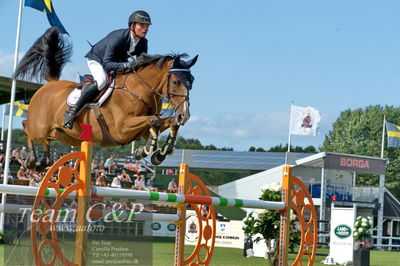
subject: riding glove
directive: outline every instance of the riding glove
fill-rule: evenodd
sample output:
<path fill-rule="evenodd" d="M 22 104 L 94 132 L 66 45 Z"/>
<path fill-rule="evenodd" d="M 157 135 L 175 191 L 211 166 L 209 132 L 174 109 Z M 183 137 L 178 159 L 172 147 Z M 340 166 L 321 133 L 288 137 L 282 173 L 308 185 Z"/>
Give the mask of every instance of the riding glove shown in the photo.
<path fill-rule="evenodd" d="M 135 70 L 136 66 L 136 62 L 135 61 L 131 61 L 124 64 L 125 71 L 126 70 Z"/>

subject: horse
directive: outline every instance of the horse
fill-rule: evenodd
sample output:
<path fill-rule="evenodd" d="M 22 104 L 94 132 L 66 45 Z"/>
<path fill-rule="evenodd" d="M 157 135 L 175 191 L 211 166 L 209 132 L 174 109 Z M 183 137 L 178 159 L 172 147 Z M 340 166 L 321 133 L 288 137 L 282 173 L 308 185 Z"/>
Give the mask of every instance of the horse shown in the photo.
<path fill-rule="evenodd" d="M 154 165 L 158 165 L 169 155 L 173 152 L 179 127 L 184 125 L 190 117 L 189 106 L 189 94 L 194 78 L 190 72 L 190 68 L 196 63 L 198 55 L 187 61 L 180 59 L 188 56 L 184 54 L 154 55 L 143 54 L 137 58 L 135 70 L 115 73 L 113 90 L 110 96 L 99 108 L 83 109 L 74 123 L 73 128 L 69 129 L 63 127 L 63 116 L 68 107 L 66 101 L 68 94 L 76 87 L 77 83 L 60 79 L 63 66 L 68 62 L 72 52 L 72 45 L 63 37 L 58 29 L 54 27 L 49 29 L 32 45 L 19 64 L 14 74 L 14 78 L 29 80 L 34 78 L 48 81 L 36 91 L 30 101 L 27 113 L 27 119 L 22 122 L 29 149 L 29 155 L 25 166 L 30 169 L 47 167 L 51 164 L 50 153 L 50 141 L 57 140 L 70 146 L 79 146 L 83 140 L 79 138 L 83 131 L 79 124 L 89 124 L 92 128 L 92 136 L 91 141 L 106 146 L 124 145 L 141 138 L 147 140 L 145 145 L 138 148 L 134 155 L 137 161 L 151 154 L 151 161 Z M 175 117 L 162 118 L 162 100 L 166 100 L 175 109 Z M 158 148 L 157 141 L 159 134 L 169 128 L 169 134 L 164 147 Z M 37 162 L 36 152 L 33 143 L 38 142 L 43 144 L 43 157 Z"/>

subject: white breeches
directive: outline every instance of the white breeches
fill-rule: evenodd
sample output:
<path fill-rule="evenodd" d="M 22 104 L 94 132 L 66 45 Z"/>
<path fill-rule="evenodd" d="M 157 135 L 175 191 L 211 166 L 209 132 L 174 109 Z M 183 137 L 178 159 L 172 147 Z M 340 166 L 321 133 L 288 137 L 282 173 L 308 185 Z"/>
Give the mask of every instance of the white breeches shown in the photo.
<path fill-rule="evenodd" d="M 107 79 L 107 74 L 106 72 L 100 63 L 94 60 L 92 60 L 88 59 L 87 63 L 90 71 L 93 76 L 94 80 L 97 81 L 98 89 L 99 90 L 101 90 L 105 87 Z"/>

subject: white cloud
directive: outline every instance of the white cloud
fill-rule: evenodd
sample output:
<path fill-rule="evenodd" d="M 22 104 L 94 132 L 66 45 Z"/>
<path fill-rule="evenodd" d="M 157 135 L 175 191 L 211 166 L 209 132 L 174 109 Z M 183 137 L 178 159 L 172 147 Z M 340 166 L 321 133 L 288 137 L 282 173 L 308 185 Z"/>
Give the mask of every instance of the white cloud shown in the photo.
<path fill-rule="evenodd" d="M 12 75 L 13 69 L 14 53 L 7 53 L 1 50 L 0 51 L 0 75 L 2 76 L 9 77 Z"/>

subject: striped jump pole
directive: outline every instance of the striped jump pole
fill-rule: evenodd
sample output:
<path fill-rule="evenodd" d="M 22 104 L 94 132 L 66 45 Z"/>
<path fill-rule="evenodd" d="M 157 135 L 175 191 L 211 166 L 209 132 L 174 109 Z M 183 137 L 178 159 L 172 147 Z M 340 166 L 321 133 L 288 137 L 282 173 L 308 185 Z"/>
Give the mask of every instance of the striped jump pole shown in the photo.
<path fill-rule="evenodd" d="M 101 218 L 108 217 L 107 220 L 110 221 L 114 220 L 127 221 L 152 221 L 167 222 L 174 223 L 180 221 L 180 216 L 176 214 L 153 213 L 145 212 L 136 212 L 132 210 L 100 210 L 95 209 L 91 210 L 90 209 L 89 218 Z M 20 214 L 24 215 L 31 214 L 33 206 L 31 205 L 9 204 L 0 204 L 0 212 L 14 214 Z M 75 209 L 64 208 L 60 208 L 59 215 L 61 217 L 68 216 L 66 217 L 71 217 L 76 215 Z"/>
<path fill-rule="evenodd" d="M 183 194 L 170 193 L 147 191 L 143 191 L 123 189 L 117 189 L 102 187 L 92 187 L 92 193 L 97 196 L 101 196 L 115 198 L 121 198 L 143 200 L 158 202 L 168 202 L 177 203 L 196 204 L 217 206 L 232 207 L 249 208 L 266 209 L 281 210 L 285 209 L 285 205 L 283 202 L 279 202 L 255 200 L 250 200 L 229 198 L 206 196 Z"/>
<path fill-rule="evenodd" d="M 178 204 L 182 203 L 191 204 L 197 204 L 217 206 L 247 208 L 266 209 L 281 210 L 285 209 L 285 204 L 281 202 L 241 199 L 218 197 L 182 194 L 159 192 L 124 189 L 120 189 L 103 187 L 94 187 L 91 188 L 92 195 L 96 196 L 95 199 L 103 200 L 136 202 L 138 200 L 143 200 L 154 203 L 166 202 Z M 38 190 L 38 187 L 33 187 L 9 185 L 0 185 L 0 192 L 5 192 L 8 194 L 13 194 L 31 196 L 35 196 Z M 57 197 L 57 190 L 48 187 L 45 191 L 45 196 L 52 197 Z M 76 197 L 76 193 L 69 193 L 66 198 L 71 198 Z M 60 189 L 61 197 L 64 190 Z"/>

